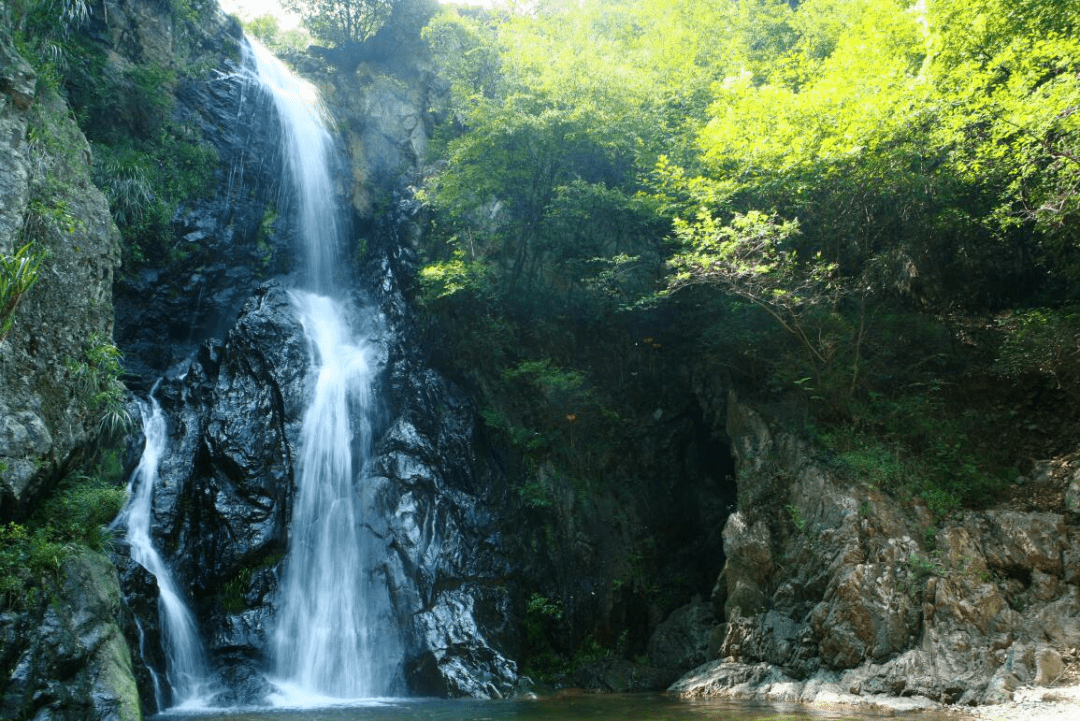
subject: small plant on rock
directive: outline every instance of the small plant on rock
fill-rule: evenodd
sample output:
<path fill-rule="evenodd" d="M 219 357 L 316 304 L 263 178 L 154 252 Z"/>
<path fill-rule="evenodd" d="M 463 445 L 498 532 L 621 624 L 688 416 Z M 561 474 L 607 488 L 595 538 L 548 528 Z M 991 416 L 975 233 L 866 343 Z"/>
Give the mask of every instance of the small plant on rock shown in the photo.
<path fill-rule="evenodd" d="M 40 268 L 43 256 L 34 252 L 30 244 L 25 244 L 10 256 L 0 254 L 0 343 L 4 340 L 10 332 L 14 323 L 14 314 L 21 300 L 38 281 Z"/>

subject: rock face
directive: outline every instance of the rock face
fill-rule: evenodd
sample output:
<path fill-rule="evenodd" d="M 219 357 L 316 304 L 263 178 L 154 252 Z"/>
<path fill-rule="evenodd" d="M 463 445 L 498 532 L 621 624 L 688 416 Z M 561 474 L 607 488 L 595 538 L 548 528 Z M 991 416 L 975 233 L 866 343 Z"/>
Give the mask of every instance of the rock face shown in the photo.
<path fill-rule="evenodd" d="M 85 551 L 67 560 L 59 572 L 59 583 L 47 590 L 53 600 L 28 613 L 0 613 L 0 667 L 12 670 L 0 690 L 0 715 L 6 718 L 121 721 L 133 721 L 142 718 L 139 698 L 133 674 L 131 657 L 121 627 L 125 614 L 115 569 L 109 560 L 100 554 Z"/>
<path fill-rule="evenodd" d="M 774 433 L 760 417 L 732 396 L 728 404 L 727 424 L 738 463 L 741 505 L 724 527 L 726 564 L 717 593 L 727 616 L 723 639 L 715 658 L 672 688 L 685 695 L 724 695 L 782 700 L 830 700 L 865 704 L 885 695 L 922 698 L 941 703 L 992 703 L 1007 700 L 1019 684 L 1046 683 L 1060 671 L 1060 650 L 1080 644 L 1080 597 L 1074 568 L 1076 530 L 1071 519 L 1059 514 L 1004 511 L 968 512 L 937 525 L 926 507 L 906 507 L 871 487 L 840 484 L 813 460 L 807 448 L 787 434 Z"/>

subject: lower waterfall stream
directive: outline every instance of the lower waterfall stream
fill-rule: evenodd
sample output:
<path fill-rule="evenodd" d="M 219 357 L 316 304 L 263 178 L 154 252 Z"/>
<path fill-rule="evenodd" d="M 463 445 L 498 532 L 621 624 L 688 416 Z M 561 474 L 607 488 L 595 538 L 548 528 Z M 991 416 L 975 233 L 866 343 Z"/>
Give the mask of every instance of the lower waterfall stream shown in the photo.
<path fill-rule="evenodd" d="M 126 536 L 132 559 L 155 577 L 159 594 L 159 615 L 166 647 L 166 666 L 164 679 L 170 686 L 172 704 L 176 706 L 199 706 L 209 690 L 207 665 L 195 621 L 167 566 L 154 546 L 151 535 L 153 496 L 158 479 L 159 465 L 167 443 L 167 426 L 163 412 L 152 391 L 149 402 L 139 403 L 146 445 L 129 483 L 129 502 L 113 525 L 126 527 Z M 164 702 L 160 678 L 155 675 L 154 682 L 158 707 Z"/>
<path fill-rule="evenodd" d="M 316 381 L 312 399 L 303 419 L 296 499 L 294 503 L 290 547 L 280 592 L 280 610 L 272 646 L 279 686 L 288 695 L 281 700 L 289 706 L 305 702 L 304 695 L 317 694 L 310 702 L 319 703 L 319 697 L 358 698 L 387 695 L 393 681 L 400 652 L 396 649 L 386 588 L 372 574 L 378 563 L 366 541 L 358 479 L 361 484 L 371 440 L 367 414 L 371 406 L 370 389 L 374 370 L 369 351 L 351 337 L 342 305 L 327 297 L 296 291 L 291 296 L 311 346 Z"/>

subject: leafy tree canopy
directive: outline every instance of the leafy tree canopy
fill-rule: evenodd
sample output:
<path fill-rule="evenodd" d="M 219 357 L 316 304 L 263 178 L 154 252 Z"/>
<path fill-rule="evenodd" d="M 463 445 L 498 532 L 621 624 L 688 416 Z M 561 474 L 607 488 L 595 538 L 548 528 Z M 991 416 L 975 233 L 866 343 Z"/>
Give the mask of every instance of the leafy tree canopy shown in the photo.
<path fill-rule="evenodd" d="M 941 506 L 978 495 L 987 476 L 981 459 L 997 458 L 998 448 L 980 447 L 965 417 L 942 415 L 957 406 L 939 379 L 955 371 L 956 351 L 938 320 L 949 312 L 1016 310 L 998 355 L 1011 383 L 1030 374 L 1071 389 L 1080 367 L 1059 351 L 1079 344 L 1074 315 L 1080 289 L 1080 21 L 1072 0 L 543 0 L 507 3 L 492 10 L 446 10 L 425 31 L 436 65 L 450 82 L 452 99 L 419 194 L 431 210 L 421 287 L 427 307 L 456 321 L 462 333 L 484 341 L 481 358 L 464 343 L 454 351 L 477 366 L 529 363 L 528 350 L 576 334 L 584 341 L 615 318 L 679 305 L 679 323 L 699 341 L 693 352 L 758 387 L 798 392 L 853 445 L 838 449 L 853 465 L 891 452 L 899 470 L 885 477 L 923 477 L 912 489 Z M 918 472 L 901 463 L 908 452 L 938 465 Z M 1033 337 L 1046 339 L 1046 351 L 1019 352 Z M 945 483 L 947 467 L 965 469 Z M 948 445 L 927 442 L 948 435 Z"/>
<path fill-rule="evenodd" d="M 282 5 L 285 9 L 299 16 L 304 27 L 317 39 L 335 46 L 361 42 L 372 36 L 389 19 L 394 7 L 403 0 L 283 0 Z"/>

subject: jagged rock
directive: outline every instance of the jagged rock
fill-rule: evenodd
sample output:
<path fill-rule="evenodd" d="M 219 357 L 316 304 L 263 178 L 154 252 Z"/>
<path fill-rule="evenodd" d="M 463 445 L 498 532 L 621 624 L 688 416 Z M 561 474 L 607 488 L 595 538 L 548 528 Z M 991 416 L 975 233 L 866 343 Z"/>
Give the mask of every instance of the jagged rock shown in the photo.
<path fill-rule="evenodd" d="M 342 170 L 351 207 L 361 221 L 370 222 L 376 219 L 378 209 L 392 203 L 394 191 L 400 187 L 402 178 L 415 171 L 425 156 L 434 125 L 433 109 L 447 90 L 431 73 L 429 52 L 425 45 L 415 42 L 418 35 L 411 40 L 399 42 L 389 59 L 380 59 L 382 52 L 367 54 L 354 60 L 360 68 L 354 72 L 326 72 L 315 68 L 307 75 L 317 83 L 323 101 L 332 114 L 349 162 Z M 401 77 L 409 78 L 409 82 L 402 82 Z"/>
<path fill-rule="evenodd" d="M 867 660 L 880 661 L 900 651 L 908 644 L 917 624 L 915 600 L 904 586 L 907 574 L 899 562 L 905 559 L 895 558 L 880 563 L 845 566 L 834 575 L 822 599 L 811 614 L 810 623 L 818 640 L 820 653 L 825 664 L 838 669 L 851 668 Z"/>
<path fill-rule="evenodd" d="M 730 516 L 723 532 L 725 556 L 728 560 L 729 568 L 725 613 L 730 616 L 737 607 L 743 615 L 751 615 L 764 608 L 767 598 L 760 585 L 772 573 L 771 539 L 768 527 L 765 523 L 748 524 L 744 515 L 736 513 Z"/>
<path fill-rule="evenodd" d="M 805 678 L 820 665 L 820 660 L 816 659 L 816 644 L 812 643 L 812 632 L 808 623 L 798 621 L 772 608 L 762 616 L 741 616 L 736 610 L 728 619 L 725 636 L 719 649 L 719 656 L 723 658 L 739 658 L 756 661 L 766 660 L 784 668 L 797 678 Z"/>
<path fill-rule="evenodd" d="M 156 546 L 172 550 L 172 569 L 188 590 L 212 651 L 232 654 L 233 666 L 257 664 L 262 660 L 276 576 L 266 574 L 280 562 L 286 548 L 286 531 L 293 480 L 292 462 L 303 405 L 309 356 L 304 335 L 284 288 L 272 283 L 257 290 L 224 344 L 207 344 L 182 381 L 168 381 L 160 388 L 161 402 L 170 417 L 170 442 L 159 471 L 161 481 L 154 498 Z"/>
<path fill-rule="evenodd" d="M 1061 654 L 1052 648 L 1043 647 L 1037 650 L 1035 656 L 1036 676 L 1033 682 L 1037 685 L 1050 685 L 1059 680 L 1064 671 L 1064 663 Z"/>
<path fill-rule="evenodd" d="M 968 514 L 966 527 L 976 536 L 981 538 L 981 547 L 988 566 L 1007 574 L 1020 573 L 1029 573 L 1034 569 L 1060 577 L 1063 571 L 1062 555 L 1067 539 L 1064 519 L 1061 515 L 1049 513 L 1025 513 L 1013 511 L 989 511 L 979 514 Z"/>

